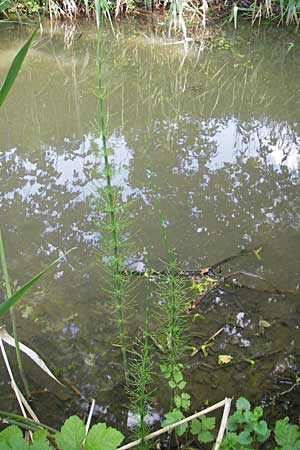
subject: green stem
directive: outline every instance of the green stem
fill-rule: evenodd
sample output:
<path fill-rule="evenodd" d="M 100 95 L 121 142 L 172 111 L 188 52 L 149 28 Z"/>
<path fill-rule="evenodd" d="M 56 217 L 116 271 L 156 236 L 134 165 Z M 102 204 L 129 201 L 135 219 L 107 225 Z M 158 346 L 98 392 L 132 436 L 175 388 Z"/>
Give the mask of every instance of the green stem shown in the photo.
<path fill-rule="evenodd" d="M 42 429 L 46 429 L 50 432 L 56 434 L 57 430 L 51 427 L 39 422 L 35 422 L 34 420 L 9 412 L 4 411 L 0 411 L 0 418 L 4 419 L 11 422 L 13 421 L 17 423 L 19 425 L 17 426 L 29 427 L 25 429 L 30 429 L 34 431 Z"/>
<path fill-rule="evenodd" d="M 27 398 L 30 399 L 31 395 L 30 389 L 25 374 L 22 357 L 19 344 L 17 328 L 15 312 L 13 306 L 10 310 L 12 324 L 13 334 L 15 342 L 15 347 L 17 362 L 21 378 L 23 382 Z M 5 285 L 7 298 L 10 298 L 12 296 L 12 292 L 10 282 L 8 271 L 4 247 L 1 230 L 0 231 L 0 256 L 3 274 L 4 283 Z"/>
<path fill-rule="evenodd" d="M 100 127 L 101 131 L 106 181 L 106 188 L 108 199 L 111 228 L 111 234 L 113 245 L 113 260 L 114 270 L 115 290 L 117 293 L 121 291 L 122 286 L 120 266 L 119 240 L 118 229 L 111 179 L 111 165 L 109 159 L 109 151 L 107 145 L 105 121 L 104 113 L 103 98 L 102 69 L 102 43 L 101 20 L 101 10 L 100 1 L 96 0 L 96 13 L 98 36 L 97 52 L 98 68 L 98 87 L 99 105 Z M 125 337 L 126 337 L 124 321 L 124 313 L 123 300 L 122 296 L 117 294 L 117 303 L 118 319 L 120 338 L 121 349 L 125 374 L 125 381 L 128 382 L 128 367 Z"/>

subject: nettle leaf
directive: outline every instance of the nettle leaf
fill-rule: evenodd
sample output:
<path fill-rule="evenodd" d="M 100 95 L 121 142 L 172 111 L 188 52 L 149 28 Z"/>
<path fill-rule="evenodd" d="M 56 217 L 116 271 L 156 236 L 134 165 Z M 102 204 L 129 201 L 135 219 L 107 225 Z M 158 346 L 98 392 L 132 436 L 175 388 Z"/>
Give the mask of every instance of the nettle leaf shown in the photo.
<path fill-rule="evenodd" d="M 0 433 L 0 442 L 6 441 L 11 438 L 19 438 L 23 439 L 23 435 L 21 429 L 14 425 L 12 425 L 7 427 L 1 432 Z"/>
<path fill-rule="evenodd" d="M 281 446 L 285 448 L 289 448 L 294 449 L 298 444 L 300 440 L 300 431 L 298 425 L 293 425 L 289 424 L 289 419 L 287 416 L 285 419 L 276 421 L 275 430 L 274 429 L 276 443 Z"/>
<path fill-rule="evenodd" d="M 105 423 L 100 423 L 93 426 L 89 432 L 87 436 L 85 446 L 85 450 L 115 450 L 123 440 L 124 438 L 123 434 L 117 430 L 111 427 L 107 428 Z"/>
<path fill-rule="evenodd" d="M 184 418 L 184 417 L 183 413 L 180 410 L 176 409 L 172 409 L 174 410 L 166 414 L 165 415 L 166 419 L 162 422 L 162 425 L 163 427 L 168 426 L 175 423 Z"/>
<path fill-rule="evenodd" d="M 236 404 L 236 408 L 239 410 L 250 411 L 251 406 L 249 402 L 246 398 L 242 397 L 241 397 L 237 400 Z"/>
<path fill-rule="evenodd" d="M 77 416 L 72 416 L 67 419 L 61 429 L 61 432 L 57 432 L 55 435 L 55 439 L 58 446 L 60 450 L 81 450 L 82 444 L 85 437 L 85 426 L 82 420 Z"/>

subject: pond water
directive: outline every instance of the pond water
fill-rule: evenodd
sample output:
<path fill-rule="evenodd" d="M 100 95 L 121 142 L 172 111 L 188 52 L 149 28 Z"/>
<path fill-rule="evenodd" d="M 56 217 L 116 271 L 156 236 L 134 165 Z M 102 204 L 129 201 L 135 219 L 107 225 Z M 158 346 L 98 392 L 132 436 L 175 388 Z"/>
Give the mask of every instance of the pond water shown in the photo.
<path fill-rule="evenodd" d="M 224 264 L 223 272 L 242 270 L 264 277 L 279 288 L 295 291 L 299 288 L 300 262 L 299 202 L 300 92 L 299 64 L 300 37 L 278 30 L 247 28 L 223 31 L 212 38 L 208 35 L 191 44 L 186 53 L 181 43 L 162 39 L 146 22 L 129 21 L 104 30 L 104 55 L 103 70 L 108 140 L 116 170 L 113 180 L 120 188 L 123 201 L 131 204 L 132 231 L 136 232 L 133 257 L 142 261 L 144 249 L 150 249 L 153 267 L 160 268 L 165 257 L 152 187 L 145 173 L 150 161 L 156 176 L 170 244 L 176 251 L 180 267 L 187 269 L 206 267 L 242 250 L 262 247 L 259 260 L 254 254 Z M 34 407 L 42 422 L 58 425 L 68 414 L 87 412 L 91 397 L 96 399 L 95 418 L 125 428 L 131 419 L 126 396 L 122 387 L 123 379 L 114 316 L 103 288 L 100 270 L 96 263 L 97 233 L 92 218 L 91 198 L 96 194 L 92 168 L 104 166 L 96 160 L 94 150 L 102 145 L 96 123 L 98 116 L 97 95 L 96 34 L 93 24 L 81 23 L 72 28 L 57 25 L 52 38 L 46 28 L 27 57 L 21 74 L 0 113 L 0 152 L 1 209 L 0 224 L 4 237 L 11 279 L 21 284 L 63 252 L 76 245 L 77 250 L 70 254 L 66 262 L 44 277 L 17 309 L 20 339 L 39 353 L 60 377 L 66 377 L 81 393 L 81 397 L 52 383 L 27 358 L 25 363 L 29 381 L 36 393 Z M 188 387 L 196 411 L 207 400 L 214 402 L 228 396 L 246 395 L 250 400 L 268 402 L 273 395 L 289 388 L 300 366 L 299 294 L 274 295 L 241 288 L 234 291 L 226 289 L 208 298 L 199 309 L 204 318 L 191 319 L 193 334 L 190 344 L 199 346 L 220 328 L 225 327 L 206 357 L 201 353 L 186 358 Z M 0 80 L 3 76 L 27 32 L 23 29 L 1 26 L 0 31 Z M 129 327 L 132 337 L 143 323 L 144 285 L 136 283 L 136 312 L 130 316 Z M 8 387 L 8 376 L 1 364 L 1 409 L 13 410 L 17 407 Z M 151 419 L 157 421 L 167 403 L 165 391 L 156 391 Z M 226 368 L 217 368 L 217 354 L 231 354 L 237 363 Z M 293 393 L 279 401 L 280 407 L 290 411 L 297 401 Z M 243 283 L 265 289 L 264 282 L 252 277 L 243 277 Z M 259 320 L 266 320 L 271 325 L 262 335 Z M 255 357 L 255 368 L 240 359 Z"/>

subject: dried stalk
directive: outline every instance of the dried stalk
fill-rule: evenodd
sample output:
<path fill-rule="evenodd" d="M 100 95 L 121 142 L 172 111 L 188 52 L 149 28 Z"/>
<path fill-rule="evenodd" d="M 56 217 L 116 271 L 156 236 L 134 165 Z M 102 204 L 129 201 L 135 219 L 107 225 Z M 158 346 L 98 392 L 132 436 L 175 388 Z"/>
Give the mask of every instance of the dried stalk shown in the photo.
<path fill-rule="evenodd" d="M 167 432 L 169 432 L 181 425 L 191 421 L 199 417 L 209 413 L 224 406 L 224 411 L 229 399 L 231 404 L 231 399 L 226 398 L 219 402 L 214 405 L 194 414 L 175 423 L 160 429 L 150 434 L 144 438 L 144 442 L 155 438 Z M 118 448 L 117 450 L 127 450 L 137 446 L 142 442 L 142 438 L 137 440 Z M 223 413 L 223 418 L 224 418 L 225 413 Z M 229 406 L 230 408 L 230 403 Z M 218 437 L 219 439 L 219 434 Z"/>
<path fill-rule="evenodd" d="M 231 404 L 232 400 L 231 398 L 225 398 L 226 402 L 224 407 L 222 419 L 220 427 L 217 438 L 216 443 L 214 450 L 219 450 L 220 447 L 222 442 L 225 431 L 227 424 L 230 411 Z"/>

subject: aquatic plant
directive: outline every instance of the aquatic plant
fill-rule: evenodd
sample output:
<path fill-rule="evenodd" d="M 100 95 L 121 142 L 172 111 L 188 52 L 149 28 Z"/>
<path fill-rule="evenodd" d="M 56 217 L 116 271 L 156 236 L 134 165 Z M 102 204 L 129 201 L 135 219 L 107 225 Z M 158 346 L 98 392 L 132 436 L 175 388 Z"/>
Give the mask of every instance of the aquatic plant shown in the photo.
<path fill-rule="evenodd" d="M 132 354 L 132 358 L 129 367 L 129 378 L 128 393 L 130 401 L 130 410 L 138 419 L 138 423 L 135 429 L 135 435 L 137 438 L 143 440 L 139 448 L 142 450 L 146 450 L 150 447 L 144 439 L 149 432 L 149 427 L 146 422 L 146 418 L 149 411 L 152 398 L 150 390 L 150 384 L 152 381 L 152 365 L 150 352 L 149 331 L 150 312 L 151 290 L 151 283 L 148 275 L 150 265 L 148 260 L 145 275 L 147 280 L 146 283 L 145 320 L 144 339 L 136 343 L 138 347 Z"/>
<path fill-rule="evenodd" d="M 120 343 L 126 382 L 128 378 L 128 368 L 126 348 L 125 312 L 125 301 L 128 300 L 130 282 L 126 276 L 122 273 L 122 268 L 128 257 L 127 249 L 128 251 L 129 240 L 126 231 L 128 224 L 128 218 L 126 214 L 127 206 L 121 202 L 118 188 L 112 184 L 113 165 L 110 160 L 110 154 L 107 143 L 103 99 L 102 68 L 102 12 L 106 13 L 106 6 L 101 3 L 100 0 L 96 0 L 95 6 L 96 10 L 97 29 L 98 37 L 97 52 L 98 74 L 99 123 L 99 130 L 101 134 L 102 148 L 104 165 L 105 187 L 98 189 L 98 198 L 94 204 L 98 217 L 95 222 L 100 232 L 102 260 L 101 267 L 106 271 L 106 280 L 108 283 L 107 291 L 114 302 L 114 306 L 116 310 L 117 322 L 119 333 Z M 128 307 L 130 301 L 127 301 L 126 306 Z"/>
<path fill-rule="evenodd" d="M 187 327 L 187 316 L 186 312 L 188 303 L 185 283 L 183 279 L 178 276 L 179 271 L 177 266 L 175 254 L 170 246 L 167 234 L 166 227 L 157 186 L 154 176 L 150 169 L 149 173 L 155 200 L 155 205 L 158 213 L 163 241 L 167 255 L 166 270 L 160 274 L 157 280 L 156 292 L 159 298 L 159 328 L 157 331 L 158 340 L 162 343 L 164 350 L 161 356 L 161 368 L 164 378 L 168 379 L 168 384 L 172 391 L 172 396 L 171 405 L 174 405 L 174 398 L 178 391 L 184 388 L 185 384 L 182 373 L 183 366 L 180 362 L 184 353 L 185 343 L 185 335 Z"/>

